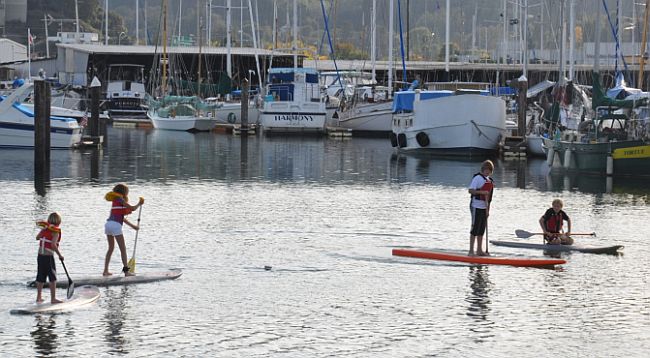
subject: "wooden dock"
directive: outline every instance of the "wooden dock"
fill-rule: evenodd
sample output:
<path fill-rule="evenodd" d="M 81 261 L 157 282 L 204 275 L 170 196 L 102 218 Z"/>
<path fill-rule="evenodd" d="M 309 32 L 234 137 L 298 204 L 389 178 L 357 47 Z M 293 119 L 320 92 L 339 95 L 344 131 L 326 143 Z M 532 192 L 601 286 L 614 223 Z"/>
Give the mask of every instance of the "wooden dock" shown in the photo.
<path fill-rule="evenodd" d="M 527 151 L 527 147 L 525 137 L 521 136 L 510 136 L 506 137 L 501 148 L 501 152 L 504 157 L 505 158 L 522 159 L 526 159 Z"/>

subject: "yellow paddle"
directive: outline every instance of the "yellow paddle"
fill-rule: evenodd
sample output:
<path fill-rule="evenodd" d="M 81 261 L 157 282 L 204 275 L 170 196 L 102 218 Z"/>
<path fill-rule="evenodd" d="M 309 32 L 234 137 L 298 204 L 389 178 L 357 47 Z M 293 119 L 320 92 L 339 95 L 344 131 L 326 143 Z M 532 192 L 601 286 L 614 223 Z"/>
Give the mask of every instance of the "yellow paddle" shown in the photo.
<path fill-rule="evenodd" d="M 128 262 L 127 265 L 129 268 L 129 272 L 131 273 L 135 273 L 136 262 L 135 257 L 137 242 L 140 224 L 141 213 L 142 211 L 142 206 L 140 206 L 137 221 L 138 230 L 136 232 L 132 257 L 131 258 Z"/>

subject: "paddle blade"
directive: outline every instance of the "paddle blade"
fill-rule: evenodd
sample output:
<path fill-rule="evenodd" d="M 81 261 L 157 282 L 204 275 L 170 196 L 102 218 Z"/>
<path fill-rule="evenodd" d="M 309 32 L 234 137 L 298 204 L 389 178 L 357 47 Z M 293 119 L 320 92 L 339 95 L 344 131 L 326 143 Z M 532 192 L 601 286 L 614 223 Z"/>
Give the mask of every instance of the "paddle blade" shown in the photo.
<path fill-rule="evenodd" d="M 127 266 L 128 266 L 130 274 L 131 273 L 135 273 L 135 268 L 136 264 L 135 259 L 133 256 L 128 262 Z"/>
<path fill-rule="evenodd" d="M 531 233 L 527 231 L 519 229 L 518 229 L 514 231 L 516 232 L 515 233 L 518 238 L 528 238 L 536 234 L 532 233 Z"/>
<path fill-rule="evenodd" d="M 74 293 L 74 281 L 73 283 L 70 279 L 67 290 L 67 298 L 70 299 L 71 299 Z"/>

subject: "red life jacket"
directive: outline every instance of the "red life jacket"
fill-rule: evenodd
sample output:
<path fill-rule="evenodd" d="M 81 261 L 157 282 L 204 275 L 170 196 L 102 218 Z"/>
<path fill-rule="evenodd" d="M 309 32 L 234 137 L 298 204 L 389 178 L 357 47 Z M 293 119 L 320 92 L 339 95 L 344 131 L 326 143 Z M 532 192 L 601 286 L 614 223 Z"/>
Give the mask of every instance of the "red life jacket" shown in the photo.
<path fill-rule="evenodd" d="M 476 173 L 473 177 L 480 176 L 485 180 L 485 182 L 482 187 L 477 190 L 485 191 L 489 191 L 489 195 L 474 195 L 474 199 L 490 202 L 492 201 L 493 192 L 494 190 L 494 186 L 492 178 L 488 177 L 485 176 L 480 173 Z"/>
<path fill-rule="evenodd" d="M 112 199 L 111 215 L 118 215 L 122 216 L 130 214 L 132 211 L 129 206 L 125 206 L 125 201 L 121 198 L 117 198 L 113 200 Z"/>
<path fill-rule="evenodd" d="M 127 200 L 122 194 L 111 191 L 105 195 L 105 199 L 112 202 L 112 205 L 110 213 L 109 220 L 116 221 L 122 224 L 124 216 L 130 214 L 133 210 L 128 206 L 126 206 Z"/>
<path fill-rule="evenodd" d="M 54 244 L 59 242 L 61 239 L 61 229 L 56 225 L 50 224 L 46 222 L 38 222 L 37 225 L 43 228 L 40 233 L 39 243 L 39 247 L 44 250 L 53 251 Z M 55 232 L 58 234 L 58 238 L 55 242 L 54 237 Z"/>
<path fill-rule="evenodd" d="M 564 220 L 563 219 L 563 213 L 564 212 L 560 211 L 556 213 L 554 213 L 546 220 L 545 221 L 546 229 L 548 232 L 555 233 L 560 233 L 562 229 Z"/>

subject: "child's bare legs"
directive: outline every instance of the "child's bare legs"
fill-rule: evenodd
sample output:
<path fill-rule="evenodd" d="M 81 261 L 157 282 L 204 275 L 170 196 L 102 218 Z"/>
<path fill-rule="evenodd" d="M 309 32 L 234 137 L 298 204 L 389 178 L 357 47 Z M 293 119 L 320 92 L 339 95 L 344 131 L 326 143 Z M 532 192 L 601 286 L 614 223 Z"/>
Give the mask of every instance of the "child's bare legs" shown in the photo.
<path fill-rule="evenodd" d="M 103 276 L 108 276 L 113 274 L 109 272 L 109 266 L 112 254 L 114 249 L 115 243 L 114 237 L 110 235 L 107 235 L 108 247 L 107 252 L 105 258 L 105 265 L 104 267 Z"/>
<path fill-rule="evenodd" d="M 479 256 L 484 256 L 486 255 L 483 250 L 482 243 L 483 245 L 483 236 L 481 235 L 477 236 L 476 237 L 476 255 Z"/>
<path fill-rule="evenodd" d="M 470 248 L 468 254 L 468 256 L 473 256 L 475 255 L 474 251 L 475 237 L 477 236 L 471 235 L 470 236 Z"/>
<path fill-rule="evenodd" d="M 37 303 L 41 303 L 45 300 L 42 299 L 42 291 L 44 284 L 43 282 L 36 282 L 37 290 L 37 296 L 36 301 Z"/>
<path fill-rule="evenodd" d="M 128 267 L 126 248 L 125 244 L 124 237 L 123 235 L 119 235 L 115 237 L 115 238 L 117 242 L 120 249 L 122 264 L 123 262 L 123 267 Z M 123 273 L 126 275 L 124 276 L 133 276 L 134 274 L 127 271 Z"/>
<path fill-rule="evenodd" d="M 58 303 L 62 303 L 63 301 L 56 299 L 56 281 L 50 281 L 49 285 L 51 294 L 51 303 L 54 304 Z"/>

